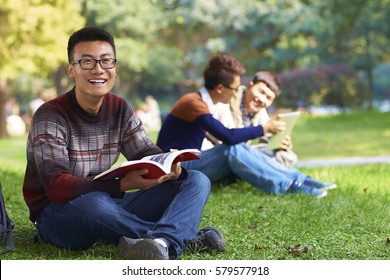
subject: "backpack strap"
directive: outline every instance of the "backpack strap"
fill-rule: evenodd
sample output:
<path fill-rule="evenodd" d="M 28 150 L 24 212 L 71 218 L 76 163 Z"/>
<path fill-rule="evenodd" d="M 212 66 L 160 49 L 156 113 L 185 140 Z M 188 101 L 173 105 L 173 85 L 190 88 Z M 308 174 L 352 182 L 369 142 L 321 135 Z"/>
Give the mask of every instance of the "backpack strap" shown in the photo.
<path fill-rule="evenodd" d="M 0 227 L 1 233 L 0 240 L 2 245 L 3 241 L 3 236 L 5 233 L 6 239 L 6 249 L 2 250 L 0 254 L 1 255 L 10 251 L 14 249 L 14 241 L 13 237 L 12 232 L 14 225 L 12 221 L 8 216 L 8 215 L 6 211 L 4 199 L 2 191 L 1 181 L 0 183 L 0 188 L 1 202 L 0 200 L 1 206 L 1 222 Z"/>
<path fill-rule="evenodd" d="M 14 248 L 14 242 L 13 237 L 11 229 L 10 231 L 6 233 L 6 240 L 7 248 L 1 251 L 0 254 L 1 255 L 8 252 L 12 251 Z"/>

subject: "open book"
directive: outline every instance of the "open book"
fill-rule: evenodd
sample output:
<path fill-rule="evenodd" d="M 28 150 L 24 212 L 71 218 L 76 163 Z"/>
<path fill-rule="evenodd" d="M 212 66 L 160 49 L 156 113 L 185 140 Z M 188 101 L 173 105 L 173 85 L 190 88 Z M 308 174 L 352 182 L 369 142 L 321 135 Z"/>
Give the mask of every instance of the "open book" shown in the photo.
<path fill-rule="evenodd" d="M 138 170 L 143 169 L 148 169 L 149 173 L 145 174 L 144 177 L 150 179 L 156 179 L 171 172 L 171 168 L 174 163 L 192 160 L 200 159 L 200 151 L 196 149 L 184 149 L 182 150 L 152 155 L 144 157 L 140 160 L 126 161 L 119 165 L 101 173 L 93 178 L 94 180 L 98 179 L 103 180 L 120 178 L 126 175 L 130 171 Z"/>
<path fill-rule="evenodd" d="M 297 121 L 301 113 L 299 111 L 295 111 L 295 112 L 286 113 L 277 115 L 279 116 L 281 120 L 285 121 L 286 125 L 286 129 L 272 136 L 266 147 L 266 150 L 271 150 L 278 149 L 280 146 L 283 140 L 286 136 L 287 135 L 291 133 L 293 128 Z"/>

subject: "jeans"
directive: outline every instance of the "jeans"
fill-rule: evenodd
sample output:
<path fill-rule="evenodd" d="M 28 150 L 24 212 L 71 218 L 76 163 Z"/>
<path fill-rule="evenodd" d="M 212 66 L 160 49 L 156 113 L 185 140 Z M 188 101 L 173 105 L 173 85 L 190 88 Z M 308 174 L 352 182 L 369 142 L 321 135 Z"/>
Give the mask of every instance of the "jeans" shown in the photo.
<path fill-rule="evenodd" d="M 271 193 L 277 195 L 287 192 L 293 181 L 303 182 L 306 176 L 298 170 L 293 168 L 288 168 L 279 163 L 265 154 L 261 150 L 251 147 L 244 143 L 233 145 L 227 145 L 223 144 L 217 145 L 210 149 L 201 152 L 201 159 L 193 161 L 183 162 L 181 165 L 189 170 L 198 170 L 208 176 L 211 182 L 215 182 L 222 179 L 232 173 L 236 176 L 248 182 L 265 193 Z"/>
<path fill-rule="evenodd" d="M 197 171 L 188 171 L 188 178 L 183 183 L 168 181 L 147 190 L 141 190 L 133 192 L 126 192 L 121 199 L 114 198 L 103 192 L 92 192 L 84 194 L 64 204 L 51 204 L 45 208 L 39 216 L 36 223 L 38 233 L 44 242 L 61 248 L 82 249 L 88 248 L 100 240 L 111 243 L 117 244 L 120 237 L 125 236 L 132 238 L 147 238 L 152 239 L 162 237 L 170 242 L 169 255 L 174 259 L 182 253 L 186 242 L 193 239 L 197 233 L 204 208 L 210 194 L 211 185 L 209 179 L 203 174 Z"/>

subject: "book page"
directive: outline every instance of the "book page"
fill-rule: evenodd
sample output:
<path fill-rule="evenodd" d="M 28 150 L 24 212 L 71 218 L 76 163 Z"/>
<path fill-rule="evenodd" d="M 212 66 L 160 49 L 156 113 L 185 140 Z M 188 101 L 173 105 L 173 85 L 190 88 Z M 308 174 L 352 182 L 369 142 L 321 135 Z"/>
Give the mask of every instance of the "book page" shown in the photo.
<path fill-rule="evenodd" d="M 126 173 L 135 170 L 146 169 L 150 170 L 148 174 L 144 175 L 145 178 L 158 178 L 171 172 L 171 168 L 173 163 L 178 162 L 199 159 L 200 150 L 194 149 L 186 149 L 184 150 L 170 152 L 148 156 L 145 157 L 140 160 L 128 161 L 124 162 L 118 166 L 117 166 L 105 171 L 94 177 L 94 179 L 112 179 L 119 178 L 123 177 Z"/>
<path fill-rule="evenodd" d="M 165 167 L 167 167 L 171 168 L 172 164 L 178 162 L 186 161 L 190 160 L 199 159 L 199 157 L 200 151 L 196 149 L 185 149 L 181 150 L 154 155 L 153 155 L 142 158 L 145 160 L 149 160 L 154 161 Z"/>
<path fill-rule="evenodd" d="M 170 164 L 172 161 L 172 153 L 170 152 L 166 153 L 164 153 L 150 156 L 142 158 L 145 159 L 150 160 L 158 163 L 163 166 L 165 165 L 170 166 Z"/>
<path fill-rule="evenodd" d="M 281 120 L 285 121 L 286 125 L 286 129 L 272 136 L 270 140 L 267 145 L 266 150 L 270 150 L 277 149 L 279 148 L 283 140 L 286 136 L 286 135 L 290 134 L 299 117 L 301 113 L 298 111 L 294 112 L 282 114 L 279 114 Z"/>

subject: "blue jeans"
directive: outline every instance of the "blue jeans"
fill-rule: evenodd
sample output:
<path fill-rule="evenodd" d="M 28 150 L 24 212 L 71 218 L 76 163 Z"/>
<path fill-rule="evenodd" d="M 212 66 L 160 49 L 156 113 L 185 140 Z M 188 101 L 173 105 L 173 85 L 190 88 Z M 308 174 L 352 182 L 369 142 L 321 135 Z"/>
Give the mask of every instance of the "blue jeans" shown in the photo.
<path fill-rule="evenodd" d="M 182 253 L 186 242 L 194 238 L 198 230 L 204 207 L 210 194 L 211 185 L 209 179 L 203 174 L 197 171 L 189 171 L 187 179 L 182 183 L 168 181 L 147 190 L 141 190 L 133 192 L 126 192 L 122 198 L 116 199 L 103 192 L 89 192 L 63 204 L 49 204 L 38 217 L 36 225 L 38 232 L 44 242 L 61 248 L 82 249 L 88 248 L 100 240 L 116 244 L 121 236 L 126 236 L 132 238 L 148 238 L 152 239 L 162 237 L 169 241 L 171 246 L 169 252 L 170 258 L 176 258 Z"/>
<path fill-rule="evenodd" d="M 215 182 L 233 173 L 236 176 L 248 182 L 265 193 L 272 193 L 276 195 L 287 192 L 287 191 L 294 179 L 302 183 L 306 176 L 298 170 L 293 168 L 288 168 L 279 163 L 265 154 L 261 150 L 251 147 L 244 143 L 233 145 L 227 145 L 223 144 L 217 145 L 210 149 L 201 152 L 201 159 L 193 161 L 183 162 L 181 165 L 189 170 L 198 170 L 208 176 L 211 182 Z"/>

